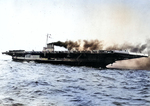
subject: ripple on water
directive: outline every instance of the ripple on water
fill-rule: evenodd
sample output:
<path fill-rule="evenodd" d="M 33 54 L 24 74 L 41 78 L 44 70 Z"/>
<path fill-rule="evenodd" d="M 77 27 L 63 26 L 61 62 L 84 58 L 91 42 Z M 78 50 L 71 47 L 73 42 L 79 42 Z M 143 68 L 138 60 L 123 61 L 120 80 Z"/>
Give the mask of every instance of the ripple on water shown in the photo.
<path fill-rule="evenodd" d="M 104 70 L 100 70 L 95 68 L 79 67 L 73 67 L 62 65 L 43 64 L 39 64 L 32 62 L 23 62 L 3 61 L 3 63 L 1 59 L 0 64 L 0 82 L 1 80 L 0 89 L 0 105 L 3 104 L 19 105 L 21 106 L 25 104 L 31 106 L 38 106 L 36 105 L 43 106 L 41 105 L 48 106 L 100 106 L 98 105 L 107 106 L 112 105 L 116 106 L 127 105 L 131 105 L 135 106 L 137 105 L 148 106 L 150 103 L 150 72 L 143 70 L 109 70 L 111 69 Z"/>

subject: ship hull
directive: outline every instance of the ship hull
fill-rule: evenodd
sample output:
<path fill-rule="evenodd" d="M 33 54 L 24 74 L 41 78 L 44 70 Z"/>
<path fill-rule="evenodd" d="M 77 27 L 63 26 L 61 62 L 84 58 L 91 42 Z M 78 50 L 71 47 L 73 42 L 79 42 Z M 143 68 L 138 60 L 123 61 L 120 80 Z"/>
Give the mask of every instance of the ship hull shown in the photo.
<path fill-rule="evenodd" d="M 20 62 L 28 61 L 27 62 L 33 61 L 37 63 L 48 63 L 57 65 L 64 64 L 62 65 L 76 66 L 85 66 L 98 68 L 102 67 L 100 68 L 106 68 L 106 64 L 105 64 L 101 62 L 87 61 L 82 61 L 68 60 L 70 61 L 66 60 L 51 60 L 37 59 L 32 59 L 18 58 L 13 58 L 12 57 L 13 61 Z"/>
<path fill-rule="evenodd" d="M 107 65 L 110 64 L 114 63 L 115 61 L 122 60 L 138 58 L 145 57 L 149 57 L 141 54 L 140 54 L 130 53 L 122 51 L 108 51 L 104 50 L 92 51 L 50 51 L 52 52 L 46 51 L 32 51 L 16 50 L 12 50 L 8 52 L 3 52 L 2 54 L 10 55 L 14 61 L 34 61 L 38 63 L 45 63 L 58 64 L 62 64 L 74 66 L 83 66 L 94 67 L 99 68 L 97 67 L 106 68 Z"/>

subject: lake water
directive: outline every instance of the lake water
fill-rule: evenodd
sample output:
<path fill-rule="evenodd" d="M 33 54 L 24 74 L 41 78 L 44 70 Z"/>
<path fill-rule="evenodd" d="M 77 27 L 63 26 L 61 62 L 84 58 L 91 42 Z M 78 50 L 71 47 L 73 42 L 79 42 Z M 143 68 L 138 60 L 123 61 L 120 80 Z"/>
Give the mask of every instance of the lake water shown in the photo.
<path fill-rule="evenodd" d="M 0 61 L 0 105 L 15 106 L 74 106 L 150 106 L 150 71 L 144 70 L 126 70 L 108 69 L 102 70 L 94 68 L 82 67 L 77 67 L 61 65 L 43 64 L 36 63 L 32 62 L 15 62 L 8 58 L 1 58 Z"/>

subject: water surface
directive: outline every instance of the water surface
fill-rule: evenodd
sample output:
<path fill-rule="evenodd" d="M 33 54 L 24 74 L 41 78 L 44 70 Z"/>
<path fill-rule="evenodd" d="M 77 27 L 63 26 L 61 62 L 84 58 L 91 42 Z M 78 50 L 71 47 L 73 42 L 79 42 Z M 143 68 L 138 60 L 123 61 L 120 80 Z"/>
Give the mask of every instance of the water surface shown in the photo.
<path fill-rule="evenodd" d="M 36 63 L 32 62 L 15 62 L 10 59 L 0 59 L 0 105 L 16 105 L 39 106 L 111 106 L 150 106 L 150 71 L 142 70 L 122 70 L 110 69 L 102 70 L 94 68 L 82 67 L 77 67 L 61 65 L 43 64 Z"/>

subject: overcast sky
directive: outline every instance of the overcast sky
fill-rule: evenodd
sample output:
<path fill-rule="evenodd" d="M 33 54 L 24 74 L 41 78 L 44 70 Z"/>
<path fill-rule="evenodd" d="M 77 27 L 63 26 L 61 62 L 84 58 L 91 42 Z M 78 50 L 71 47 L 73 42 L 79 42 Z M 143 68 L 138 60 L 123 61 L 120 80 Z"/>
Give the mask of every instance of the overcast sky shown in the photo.
<path fill-rule="evenodd" d="M 143 43 L 146 39 L 150 38 L 150 0 L 0 0 L 0 51 L 4 51 L 12 49 L 38 50 L 42 50 L 42 47 L 45 46 L 46 38 L 46 34 L 48 33 L 52 35 L 52 37 L 48 42 L 61 40 L 59 41 L 73 40 L 75 41 L 79 39 L 87 39 L 85 40 L 96 39 L 103 40 L 106 45 L 111 45 L 114 43 L 122 43 L 126 42 L 135 43 Z"/>

